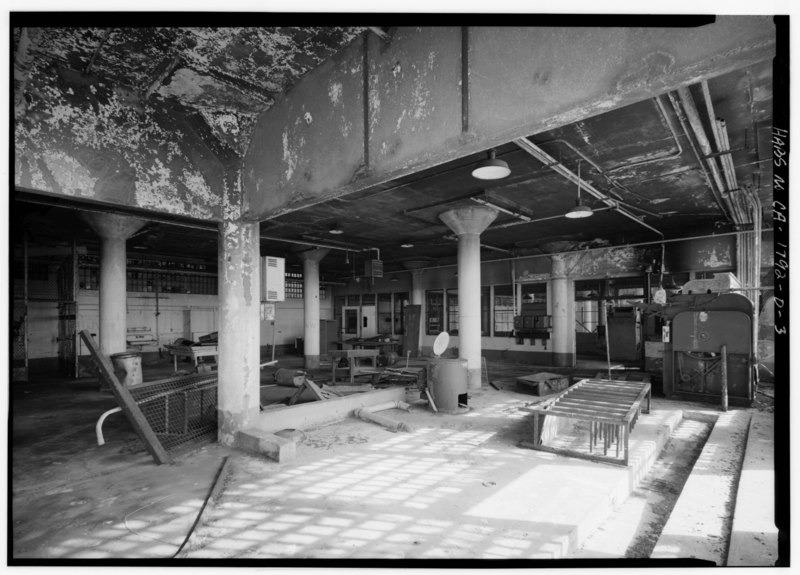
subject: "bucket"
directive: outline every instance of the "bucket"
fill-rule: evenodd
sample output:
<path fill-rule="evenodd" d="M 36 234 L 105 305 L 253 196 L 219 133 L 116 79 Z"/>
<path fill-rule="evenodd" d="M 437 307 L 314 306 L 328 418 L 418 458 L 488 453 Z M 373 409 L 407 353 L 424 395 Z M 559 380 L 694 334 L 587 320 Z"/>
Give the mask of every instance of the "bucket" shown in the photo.
<path fill-rule="evenodd" d="M 460 411 L 459 403 L 467 404 L 467 359 L 450 359 L 434 358 L 429 361 L 428 378 L 428 386 L 438 410 L 447 413 L 455 413 Z"/>
<path fill-rule="evenodd" d="M 119 380 L 123 387 L 131 387 L 142 383 L 141 354 L 137 352 L 124 352 L 110 355 L 117 379 Z"/>

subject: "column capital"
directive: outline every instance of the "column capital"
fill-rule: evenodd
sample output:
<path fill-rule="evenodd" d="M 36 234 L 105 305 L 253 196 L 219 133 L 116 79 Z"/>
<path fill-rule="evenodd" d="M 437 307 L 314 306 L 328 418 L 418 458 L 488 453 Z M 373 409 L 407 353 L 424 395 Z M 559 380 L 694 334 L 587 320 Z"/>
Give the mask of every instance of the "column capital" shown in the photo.
<path fill-rule="evenodd" d="M 458 235 L 469 234 L 480 234 L 495 220 L 499 212 L 495 209 L 481 205 L 455 208 L 439 214 L 439 219 L 449 227 L 452 231 Z"/>
<path fill-rule="evenodd" d="M 129 216 L 118 214 L 94 212 L 85 212 L 80 215 L 102 239 L 120 239 L 125 240 L 145 225 L 148 221 Z"/>
<path fill-rule="evenodd" d="M 313 248 L 308 250 L 297 252 L 297 256 L 303 261 L 315 262 L 318 263 L 329 253 L 330 249 L 328 248 Z"/>

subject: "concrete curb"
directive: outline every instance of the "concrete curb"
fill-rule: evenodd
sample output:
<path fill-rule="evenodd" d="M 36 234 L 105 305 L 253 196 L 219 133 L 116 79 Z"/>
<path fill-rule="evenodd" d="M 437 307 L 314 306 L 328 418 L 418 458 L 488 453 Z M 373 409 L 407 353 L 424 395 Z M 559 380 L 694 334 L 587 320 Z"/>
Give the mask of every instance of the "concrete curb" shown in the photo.
<path fill-rule="evenodd" d="M 773 566 L 778 558 L 778 531 L 775 525 L 775 496 L 774 483 L 775 477 L 774 454 L 774 414 L 758 412 L 752 415 L 746 450 L 739 483 L 727 562 L 727 566 Z"/>
<path fill-rule="evenodd" d="M 718 565 L 724 565 L 727 552 L 727 542 L 726 531 L 728 519 L 731 515 L 738 475 L 740 470 L 751 415 L 749 411 L 737 410 L 720 414 L 708 439 L 690 474 L 652 553 L 651 558 L 696 558 L 711 561 Z"/>
<path fill-rule="evenodd" d="M 650 415 L 642 415 L 630 438 L 631 455 L 628 467 L 623 467 L 537 452 L 537 456 L 547 459 L 518 489 L 553 495 L 550 499 L 541 500 L 532 513 L 526 515 L 525 520 L 534 524 L 549 525 L 547 531 L 540 534 L 541 542 L 531 546 L 539 549 L 528 557 L 554 559 L 568 557 L 579 549 L 588 536 L 601 525 L 616 506 L 628 498 L 640 480 L 647 475 L 673 431 L 682 419 L 682 411 L 659 409 L 654 403 Z M 569 488 L 569 496 L 566 500 L 557 496 Z M 509 500 L 518 502 L 524 497 L 521 491 L 520 498 L 509 497 Z M 503 515 L 502 510 L 494 509 L 495 515 Z M 493 502 L 486 501 L 484 506 L 489 507 Z"/>

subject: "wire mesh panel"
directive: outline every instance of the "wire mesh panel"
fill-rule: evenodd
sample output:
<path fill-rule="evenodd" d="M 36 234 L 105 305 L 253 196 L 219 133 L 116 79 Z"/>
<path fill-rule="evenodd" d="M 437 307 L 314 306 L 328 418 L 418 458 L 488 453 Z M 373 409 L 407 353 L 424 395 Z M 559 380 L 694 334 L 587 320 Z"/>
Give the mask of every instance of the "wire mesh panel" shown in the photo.
<path fill-rule="evenodd" d="M 194 374 L 166 379 L 130 388 L 131 395 L 165 450 L 188 449 L 203 444 L 215 441 L 217 436 L 217 374 Z"/>

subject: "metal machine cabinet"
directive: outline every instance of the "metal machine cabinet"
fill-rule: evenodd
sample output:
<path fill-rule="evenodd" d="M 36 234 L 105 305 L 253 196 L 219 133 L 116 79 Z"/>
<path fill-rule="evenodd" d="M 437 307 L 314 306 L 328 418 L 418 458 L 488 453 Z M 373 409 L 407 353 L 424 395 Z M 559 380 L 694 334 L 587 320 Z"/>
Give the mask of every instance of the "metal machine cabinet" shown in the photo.
<path fill-rule="evenodd" d="M 664 344 L 664 392 L 666 396 L 715 401 L 719 400 L 722 394 L 723 362 L 722 348 L 725 347 L 728 397 L 732 404 L 748 405 L 752 402 L 754 394 L 754 355 L 752 337 L 753 310 L 751 302 L 745 297 L 738 294 L 705 294 L 697 296 L 685 295 L 671 300 L 665 314 L 671 321 L 671 341 Z"/>
<path fill-rule="evenodd" d="M 609 352 L 611 360 L 636 362 L 642 360 L 642 337 L 641 314 L 638 309 L 631 307 L 617 307 L 607 316 L 607 325 L 609 341 Z"/>

